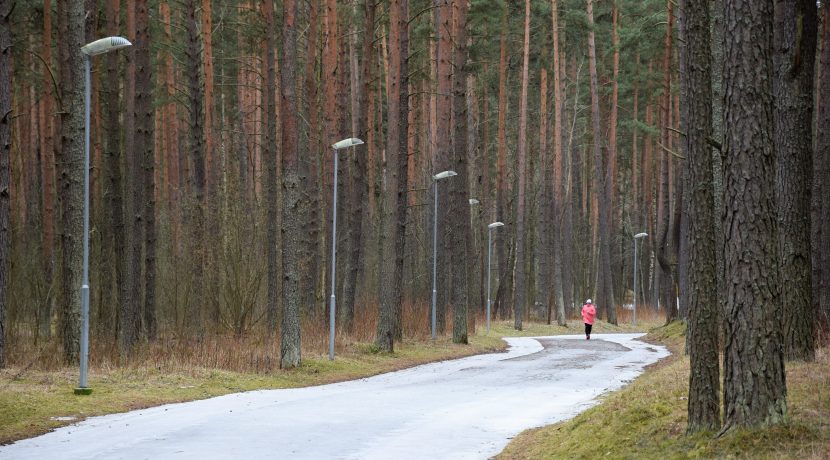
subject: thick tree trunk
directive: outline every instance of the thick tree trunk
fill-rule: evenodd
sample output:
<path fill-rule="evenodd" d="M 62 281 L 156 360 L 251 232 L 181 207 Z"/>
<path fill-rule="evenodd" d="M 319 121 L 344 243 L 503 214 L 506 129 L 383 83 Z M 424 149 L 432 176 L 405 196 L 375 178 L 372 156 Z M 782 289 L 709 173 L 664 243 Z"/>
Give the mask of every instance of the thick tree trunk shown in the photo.
<path fill-rule="evenodd" d="M 281 83 L 281 139 L 283 178 L 283 205 L 282 252 L 283 274 L 282 280 L 283 308 L 281 326 L 281 349 L 280 368 L 292 368 L 298 366 L 301 360 L 300 300 L 299 245 L 299 221 L 295 218 L 300 207 L 302 182 L 308 178 L 301 178 L 298 173 L 298 132 L 296 82 L 297 40 L 297 0 L 284 0 L 283 5 L 283 21 L 282 28 L 283 50 L 281 57 L 280 73 Z"/>
<path fill-rule="evenodd" d="M 6 349 L 5 340 L 7 300 L 8 302 L 10 241 L 11 234 L 9 226 L 10 208 L 10 192 L 11 124 L 12 111 L 11 102 L 12 89 L 11 78 L 11 26 L 10 17 L 12 10 L 12 0 L 1 0 L 0 5 L 0 368 L 4 368 L 6 363 Z"/>
<path fill-rule="evenodd" d="M 62 154 L 61 175 L 61 204 L 63 228 L 63 295 L 62 324 L 64 360 L 68 365 L 77 362 L 79 356 L 80 324 L 80 289 L 82 277 L 82 234 L 84 155 L 83 135 L 84 123 L 83 89 L 84 85 L 84 66 L 82 54 L 76 51 L 84 44 L 84 6 L 82 2 L 70 1 L 60 1 L 59 12 L 61 40 L 60 52 L 62 97 L 64 111 L 61 124 L 61 150 Z"/>
<path fill-rule="evenodd" d="M 673 41 L 672 37 L 674 20 L 673 4 L 670 0 L 667 4 L 668 17 L 663 56 L 663 97 L 660 122 L 661 126 L 660 144 L 662 148 L 658 150 L 658 155 L 660 167 L 660 180 L 658 184 L 657 221 L 657 234 L 655 238 L 657 245 L 658 273 L 654 287 L 655 293 L 654 298 L 658 303 L 658 307 L 665 310 L 667 323 L 676 317 L 676 306 L 675 302 L 673 268 L 674 260 L 673 245 L 671 241 L 671 217 L 672 211 L 671 202 L 671 174 L 672 162 L 668 152 L 663 148 L 670 148 L 671 131 L 668 129 L 671 125 L 671 65 Z"/>
<path fill-rule="evenodd" d="M 724 2 L 724 118 L 725 134 L 723 222 L 726 235 L 723 249 L 726 278 L 725 338 L 724 415 L 724 431 L 740 426 L 757 426 L 782 423 L 786 417 L 786 387 L 779 321 L 781 317 L 780 277 L 778 271 L 778 229 L 776 220 L 775 185 L 775 156 L 773 146 L 772 55 L 773 0 L 761 0 L 747 3 Z"/>
<path fill-rule="evenodd" d="M 434 0 L 435 10 L 435 17 L 438 39 L 436 54 L 437 58 L 437 92 L 436 115 L 437 126 L 436 141 L 436 156 L 433 163 L 433 175 L 452 168 L 451 122 L 452 110 L 452 14 L 450 0 Z M 438 214 L 438 240 L 441 247 L 438 251 L 437 263 L 438 271 L 437 279 L 436 326 L 438 335 L 446 331 L 446 312 L 448 297 L 448 289 L 452 289 L 452 272 L 456 267 L 452 267 L 452 222 L 450 214 L 450 186 L 445 181 L 456 181 L 460 178 L 450 178 L 439 182 L 437 189 L 439 203 Z"/>
<path fill-rule="evenodd" d="M 408 0 L 393 0 L 390 6 L 390 24 L 389 43 L 390 49 L 388 105 L 388 118 L 385 179 L 384 183 L 382 228 L 383 233 L 380 281 L 380 307 L 377 333 L 375 343 L 382 351 L 393 352 L 394 342 L 398 334 L 398 314 L 402 297 L 403 254 L 406 225 L 407 144 L 408 86 L 406 75 L 408 52 L 408 35 L 407 30 Z"/>
<path fill-rule="evenodd" d="M 813 158 L 813 224 L 812 239 L 814 247 L 812 263 L 813 263 L 814 297 L 813 302 L 818 312 L 819 319 L 825 328 L 830 327 L 830 232 L 824 224 L 830 221 L 830 183 L 830 129 L 816 129 L 816 148 Z M 822 127 L 830 126 L 830 4 L 825 3 L 822 7 L 822 47 L 819 63 L 820 76 L 819 81 L 817 126 Z"/>
<path fill-rule="evenodd" d="M 185 62 L 187 77 L 188 116 L 190 128 L 188 140 L 190 153 L 192 160 L 192 185 L 194 197 L 193 208 L 190 212 L 192 216 L 193 260 L 193 292 L 204 293 L 204 265 L 207 260 L 205 242 L 206 228 L 206 176 L 203 116 L 203 88 L 200 81 L 200 43 L 196 13 L 197 5 L 196 0 L 189 0 L 186 6 L 185 26 L 187 35 L 186 58 Z M 192 316 L 197 329 L 201 332 L 205 326 L 204 298 L 195 303 L 196 310 Z M 191 163 L 184 159 L 183 164 Z M 183 171 L 184 178 L 189 176 Z"/>
<path fill-rule="evenodd" d="M 520 111 L 519 132 L 517 150 L 519 180 L 518 178 L 516 232 L 516 259 L 514 324 L 515 330 L 522 330 L 522 323 L 525 306 L 525 222 L 525 192 L 527 180 L 526 173 L 527 144 L 526 137 L 527 132 L 529 69 L 530 14 L 530 0 L 525 0 L 525 12 L 523 58 L 521 93 L 520 100 Z"/>
<path fill-rule="evenodd" d="M 804 179 L 810 176 L 813 158 L 812 132 L 814 84 L 813 78 L 816 51 L 817 21 L 816 2 L 809 0 L 780 0 L 775 3 L 773 67 L 774 76 L 773 83 L 775 105 L 774 118 L 775 122 L 776 188 L 778 209 L 781 292 L 784 349 L 785 359 L 811 361 L 815 359 L 815 312 L 812 299 L 810 223 L 811 195 L 811 183 Z"/>
<path fill-rule="evenodd" d="M 215 108 L 215 95 L 213 52 L 213 32 L 211 0 L 201 0 L 201 24 L 202 46 L 202 69 L 204 73 L 204 120 L 203 125 L 205 132 L 204 138 L 205 146 L 205 167 L 206 193 L 209 200 L 213 198 L 216 192 L 218 178 L 220 174 L 217 168 L 217 162 L 214 130 L 216 121 Z"/>
<path fill-rule="evenodd" d="M 687 134 L 684 141 L 685 165 L 691 190 L 687 190 L 689 230 L 689 300 L 687 352 L 690 357 L 690 370 L 688 412 L 688 432 L 717 429 L 720 422 L 719 393 L 719 363 L 715 235 L 711 230 L 714 225 L 714 201 L 712 151 L 708 141 L 712 133 L 711 51 L 709 29 L 709 3 L 682 0 L 680 8 L 684 15 L 681 25 L 681 36 L 685 47 L 681 63 L 683 72 L 681 76 L 684 128 Z"/>
<path fill-rule="evenodd" d="M 454 61 L 453 84 L 453 140 L 451 165 L 459 176 L 452 179 L 448 185 L 450 201 L 447 206 L 450 210 L 452 243 L 452 285 L 451 302 L 453 306 L 453 342 L 467 344 L 468 340 L 468 285 L 472 283 L 471 277 L 475 275 L 470 268 L 472 251 L 468 172 L 467 141 L 467 118 L 466 87 L 467 35 L 466 30 L 468 5 L 467 0 L 452 0 L 454 34 L 452 41 L 455 45 L 452 56 Z"/>

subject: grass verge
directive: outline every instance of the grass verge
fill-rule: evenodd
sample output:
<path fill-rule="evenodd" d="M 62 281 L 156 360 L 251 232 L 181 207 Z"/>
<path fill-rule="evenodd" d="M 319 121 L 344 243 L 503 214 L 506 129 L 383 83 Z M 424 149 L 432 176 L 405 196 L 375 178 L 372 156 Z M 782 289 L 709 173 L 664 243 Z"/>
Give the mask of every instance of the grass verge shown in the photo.
<path fill-rule="evenodd" d="M 525 431 L 514 439 L 497 458 L 502 459 L 586 459 L 591 458 L 640 459 L 731 458 L 738 459 L 830 459 L 830 349 L 820 348 L 815 363 L 787 363 L 789 421 L 786 425 L 750 430 L 739 430 L 717 439 L 714 432 L 686 436 L 689 359 L 683 354 L 685 328 L 678 322 L 668 326 L 654 329 L 645 339 L 666 345 L 672 352 L 672 356 L 652 366 L 631 384 L 619 391 L 607 395 L 600 404 L 565 422 Z"/>
<path fill-rule="evenodd" d="M 455 345 L 448 336 L 442 336 L 435 342 L 428 340 L 409 340 L 397 345 L 394 354 L 378 353 L 372 343 L 357 343 L 339 348 L 336 360 L 330 362 L 325 354 L 304 353 L 303 365 L 297 369 L 260 372 L 245 372 L 183 364 L 174 360 L 144 361 L 137 365 L 115 366 L 103 363 L 90 369 L 89 384 L 93 391 L 92 395 L 82 396 L 72 394 L 78 378 L 77 368 L 45 369 L 18 366 L 0 370 L 0 445 L 35 436 L 89 417 L 178 402 L 209 398 L 230 393 L 262 389 L 292 388 L 330 383 L 370 376 L 426 363 L 503 350 L 507 347 L 501 337 L 582 334 L 583 328 L 581 321 L 573 320 L 565 327 L 526 322 L 522 331 L 515 331 L 512 321 L 494 321 L 488 335 L 482 326 L 471 336 L 469 345 Z M 642 331 L 645 326 L 614 325 L 598 321 L 594 328 L 597 333 Z"/>

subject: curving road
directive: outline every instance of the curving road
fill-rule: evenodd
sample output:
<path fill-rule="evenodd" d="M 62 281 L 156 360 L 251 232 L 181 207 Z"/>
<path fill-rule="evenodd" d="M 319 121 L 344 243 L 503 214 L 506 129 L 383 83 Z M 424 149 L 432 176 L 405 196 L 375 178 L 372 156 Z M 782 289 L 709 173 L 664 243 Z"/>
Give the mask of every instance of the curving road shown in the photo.
<path fill-rule="evenodd" d="M 500 452 L 512 437 L 526 429 L 570 418 L 596 403 L 597 395 L 619 388 L 642 372 L 644 367 L 670 354 L 666 349 L 635 340 L 640 334 L 594 334 L 589 342 L 582 336 L 508 338 L 510 351 L 419 366 L 401 371 L 343 383 L 298 389 L 256 391 L 93 418 L 35 438 L 0 447 L 0 459 L 210 459 L 214 458 L 265 459 L 485 459 Z"/>

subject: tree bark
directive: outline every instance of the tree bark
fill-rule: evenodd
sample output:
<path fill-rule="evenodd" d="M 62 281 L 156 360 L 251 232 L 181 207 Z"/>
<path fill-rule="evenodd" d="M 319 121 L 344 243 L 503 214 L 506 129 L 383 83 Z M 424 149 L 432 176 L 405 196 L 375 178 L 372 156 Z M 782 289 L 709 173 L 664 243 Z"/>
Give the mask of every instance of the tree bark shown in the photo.
<path fill-rule="evenodd" d="M 497 134 L 496 143 L 497 147 L 496 170 L 496 208 L 495 219 L 509 225 L 506 191 L 506 167 L 507 155 L 506 132 L 507 103 L 508 49 L 507 36 L 509 5 L 505 4 L 502 15 L 500 34 L 499 80 Z M 509 235 L 513 230 L 507 227 L 496 240 L 495 244 L 498 263 L 498 282 L 493 310 L 491 314 L 499 313 L 499 318 L 505 318 L 509 310 L 509 304 L 504 293 L 504 287 L 510 275 L 510 266 L 507 255 L 507 243 L 510 239 Z"/>
<path fill-rule="evenodd" d="M 59 49 L 61 68 L 61 86 L 63 90 L 64 110 L 61 125 L 61 150 L 62 154 L 61 175 L 61 204 L 63 227 L 63 295 L 62 324 L 64 361 L 68 364 L 76 363 L 79 357 L 80 321 L 80 296 L 79 292 L 82 276 L 82 237 L 84 150 L 83 140 L 84 120 L 83 92 L 84 84 L 84 67 L 82 54 L 77 51 L 84 43 L 84 6 L 82 2 L 72 1 L 60 1 L 58 17 L 60 21 L 61 45 Z"/>
<path fill-rule="evenodd" d="M 814 244 L 812 263 L 813 263 L 814 297 L 813 301 L 823 327 L 830 327 L 830 232 L 824 224 L 830 221 L 830 199 L 827 198 L 830 193 L 830 129 L 816 129 L 816 147 L 813 158 L 813 223 L 812 240 Z M 822 127 L 830 126 L 830 4 L 825 3 L 822 7 L 822 46 L 819 63 L 820 74 L 818 95 L 817 126 Z"/>
<path fill-rule="evenodd" d="M 774 175 L 772 75 L 773 0 L 762 0 L 753 2 L 725 2 L 723 11 L 724 27 L 724 162 L 724 193 L 722 218 L 726 235 L 723 248 L 726 285 L 724 376 L 724 432 L 736 427 L 748 427 L 782 423 L 786 417 L 786 388 L 782 344 L 778 324 L 781 317 L 781 304 Z"/>
<path fill-rule="evenodd" d="M 816 2 L 809 0 L 777 0 L 775 4 L 773 66 L 773 86 L 775 105 L 774 118 L 775 122 L 776 188 L 778 210 L 780 271 L 784 350 L 785 358 L 789 360 L 813 361 L 815 357 L 815 314 L 812 297 L 810 224 L 811 196 L 811 183 L 804 179 L 810 176 L 813 158 L 812 132 L 814 85 L 813 77 L 816 51 L 817 21 Z"/>
<path fill-rule="evenodd" d="M 438 40 L 436 52 L 437 60 L 437 92 L 436 115 L 437 126 L 436 141 L 436 156 L 433 163 L 433 174 L 451 169 L 452 165 L 451 123 L 452 117 L 452 16 L 450 0 L 434 0 L 436 25 Z M 451 229 L 452 222 L 450 214 L 450 186 L 444 182 L 461 180 L 458 178 L 450 178 L 440 182 L 437 187 L 439 204 L 438 213 L 438 240 L 442 248 L 438 252 L 437 262 L 438 272 L 437 278 L 436 327 L 438 335 L 446 331 L 446 311 L 448 298 L 447 291 L 451 288 L 453 267 L 451 252 L 453 243 Z"/>
<path fill-rule="evenodd" d="M 516 330 L 522 330 L 522 322 L 524 314 L 525 304 L 525 246 L 524 242 L 525 232 L 525 204 L 527 144 L 526 137 L 527 132 L 529 69 L 530 14 L 530 0 L 525 0 L 525 12 L 523 58 L 521 93 L 520 100 L 520 110 L 519 133 L 517 149 L 519 180 L 518 178 L 516 232 L 516 258 L 514 314 L 514 326 Z"/>
<path fill-rule="evenodd" d="M 4 368 L 6 364 L 6 347 L 5 343 L 6 315 L 9 286 L 9 274 L 10 240 L 11 234 L 9 226 L 10 220 L 10 192 L 11 124 L 12 109 L 11 104 L 12 87 L 11 78 L 11 25 L 10 18 L 12 10 L 12 0 L 0 0 L 0 368 Z"/>
<path fill-rule="evenodd" d="M 467 144 L 467 104 L 466 100 L 467 22 L 468 0 L 453 0 L 453 41 L 454 45 L 453 56 L 454 65 L 453 80 L 453 127 L 452 166 L 458 177 L 453 178 L 448 185 L 450 200 L 448 204 L 451 218 L 452 252 L 452 285 L 451 302 L 453 306 L 453 343 L 468 344 L 468 285 L 472 283 L 471 257 L 472 253 L 471 217 L 470 213 Z"/>
<path fill-rule="evenodd" d="M 408 0 L 392 0 L 389 11 L 390 23 L 389 37 L 390 57 L 389 67 L 388 117 L 385 178 L 383 198 L 382 241 L 380 284 L 380 307 L 377 333 L 375 343 L 383 351 L 392 353 L 398 332 L 399 311 L 402 297 L 403 254 L 406 229 L 407 162 L 408 82 L 406 78 L 408 53 Z"/>
<path fill-rule="evenodd" d="M 543 67 L 540 72 L 539 117 L 539 167 L 533 169 L 538 170 L 539 185 L 535 201 L 536 209 L 534 239 L 534 286 L 535 290 L 534 315 L 545 320 L 549 325 L 552 316 L 551 293 L 551 264 L 552 252 L 551 243 L 556 232 L 551 225 L 551 219 L 553 210 L 551 205 L 553 186 L 552 158 L 548 155 L 547 140 L 548 123 L 547 98 L 547 70 Z"/>
<path fill-rule="evenodd" d="M 150 50 L 149 16 L 147 0 L 135 0 L 136 14 L 136 108 L 135 138 L 136 154 L 140 151 L 143 170 L 143 206 L 145 251 L 144 278 L 144 333 L 149 340 L 154 340 L 157 332 L 155 283 L 156 279 L 156 244 L 154 163 L 155 165 L 154 144 L 154 113 Z"/>
<path fill-rule="evenodd" d="M 274 5 L 272 0 L 267 0 L 261 4 L 265 27 L 266 71 L 263 93 L 263 102 L 265 113 L 264 151 L 266 174 L 266 194 L 267 198 L 266 213 L 266 237 L 267 245 L 266 254 L 268 275 L 267 298 L 266 302 L 267 330 L 269 334 L 276 334 L 279 303 L 278 229 L 277 225 L 278 201 L 277 167 L 276 144 L 277 140 L 276 99 L 275 34 Z"/>
<path fill-rule="evenodd" d="M 720 423 L 718 333 L 716 265 L 716 244 L 714 232 L 714 200 L 712 150 L 708 142 L 712 132 L 712 104 L 711 55 L 709 25 L 709 6 L 707 2 L 683 0 L 679 6 L 685 17 L 681 23 L 681 36 L 686 50 L 682 54 L 681 92 L 684 127 L 686 134 L 684 145 L 688 183 L 692 188 L 686 195 L 688 200 L 689 240 L 689 283 L 687 349 L 690 359 L 690 370 L 688 412 L 688 431 L 693 432 L 717 429 Z"/>
<path fill-rule="evenodd" d="M 282 29 L 283 49 L 280 66 L 281 116 L 281 141 L 283 174 L 282 247 L 283 276 L 282 280 L 283 308 L 281 326 L 281 345 L 280 368 L 296 368 L 301 362 L 300 298 L 299 247 L 298 235 L 301 230 L 296 216 L 300 207 L 302 181 L 307 180 L 298 175 L 298 133 L 296 83 L 297 39 L 297 0 L 284 0 L 283 5 L 283 18 Z"/>

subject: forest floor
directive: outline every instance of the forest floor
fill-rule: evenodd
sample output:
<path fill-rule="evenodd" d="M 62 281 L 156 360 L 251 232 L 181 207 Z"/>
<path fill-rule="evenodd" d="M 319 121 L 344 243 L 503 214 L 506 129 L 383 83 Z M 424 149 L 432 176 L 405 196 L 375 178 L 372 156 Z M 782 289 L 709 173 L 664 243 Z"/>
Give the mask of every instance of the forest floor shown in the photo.
<path fill-rule="evenodd" d="M 175 365 L 168 361 L 160 362 L 144 361 L 141 365 L 121 366 L 91 366 L 88 385 L 94 390 L 90 396 L 76 396 L 73 392 L 78 376 L 77 367 L 49 368 L 43 369 L 36 366 L 13 366 L 0 370 L 0 444 L 7 444 L 16 440 L 33 437 L 90 417 L 173 403 L 203 399 L 226 394 L 261 389 L 293 388 L 324 384 L 355 379 L 411 367 L 420 364 L 503 350 L 507 344 L 500 338 L 507 336 L 538 336 L 582 333 L 582 323 L 574 319 L 565 327 L 526 322 L 522 331 L 515 331 L 512 321 L 494 321 L 488 335 L 481 324 L 467 345 L 453 344 L 450 336 L 442 336 L 437 340 L 406 341 L 397 345 L 393 354 L 378 353 L 372 343 L 357 343 L 338 349 L 335 361 L 328 360 L 327 355 L 305 353 L 302 366 L 292 370 L 275 370 L 267 372 L 240 372 L 189 365 Z M 616 326 L 599 320 L 594 328 L 594 333 L 632 332 L 645 331 L 657 325 L 642 319 L 639 325 L 623 324 Z"/>
<path fill-rule="evenodd" d="M 677 321 L 665 327 L 655 328 L 643 339 L 664 345 L 672 352 L 671 356 L 653 365 L 632 383 L 621 390 L 607 395 L 600 404 L 567 421 L 523 432 L 512 441 L 496 459 L 591 459 L 595 458 L 634 459 L 708 458 L 761 459 L 830 459 L 830 348 L 818 348 L 815 363 L 790 363 L 786 364 L 789 420 L 785 425 L 751 430 L 736 430 L 718 438 L 713 431 L 686 436 L 689 369 L 689 356 L 684 356 L 685 326 Z"/>

